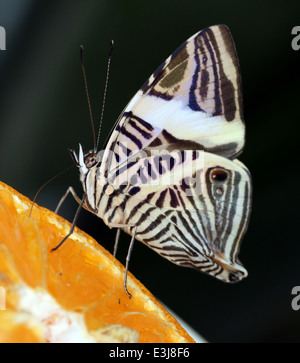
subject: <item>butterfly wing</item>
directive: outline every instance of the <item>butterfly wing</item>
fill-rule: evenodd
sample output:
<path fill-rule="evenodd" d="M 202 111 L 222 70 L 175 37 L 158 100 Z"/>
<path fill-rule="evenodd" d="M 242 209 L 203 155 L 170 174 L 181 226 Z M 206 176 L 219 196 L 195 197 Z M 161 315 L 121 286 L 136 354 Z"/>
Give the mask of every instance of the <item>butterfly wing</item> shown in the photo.
<path fill-rule="evenodd" d="M 120 190 L 120 185 L 124 186 L 118 200 L 111 209 L 107 210 L 106 220 L 110 223 L 122 223 L 129 226 L 124 231 L 131 233 L 130 225 L 137 226 L 136 237 L 141 241 L 161 255 L 174 263 L 184 266 L 192 267 L 212 275 L 224 281 L 235 282 L 247 276 L 247 272 L 238 260 L 238 254 L 242 237 L 247 228 L 251 206 L 251 181 L 249 173 L 246 167 L 238 161 L 232 161 L 220 156 L 205 152 L 185 151 L 184 154 L 174 151 L 168 154 L 142 158 L 129 168 L 116 173 L 113 184 L 116 191 Z M 213 180 L 211 174 L 219 170 L 226 176 L 226 180 Z"/>
<path fill-rule="evenodd" d="M 131 100 L 119 118 L 115 127 L 107 143 L 102 166 L 103 170 L 112 170 L 118 167 L 128 160 L 129 155 L 135 155 L 141 150 L 161 149 L 170 151 L 175 150 L 203 150 L 233 159 L 242 151 L 244 144 L 245 129 L 242 114 L 242 101 L 240 76 L 238 60 L 234 44 L 229 30 L 224 24 L 207 28 L 197 33 L 180 46 L 154 73 Z"/>
<path fill-rule="evenodd" d="M 99 175 L 104 175 L 114 187 L 114 191 L 107 199 L 107 205 L 102 204 L 105 222 L 109 225 L 128 225 L 125 229 L 128 233 L 132 233 L 132 225 L 137 227 L 136 238 L 143 242 L 166 258 L 177 264 L 196 268 L 226 281 L 236 281 L 246 276 L 247 272 L 238 261 L 238 253 L 241 239 L 246 230 L 249 218 L 251 198 L 251 181 L 249 173 L 245 167 L 235 159 L 241 152 L 244 146 L 245 128 L 242 115 L 242 102 L 239 66 L 234 44 L 228 28 L 222 24 L 204 29 L 187 40 L 163 63 L 134 96 L 120 116 L 105 148 Z M 212 182 L 209 172 L 219 168 L 226 171 L 228 178 L 225 184 Z M 150 168 L 155 162 L 154 151 L 159 152 L 159 158 L 170 157 L 175 153 L 174 160 L 169 162 L 169 167 L 165 167 L 158 161 L 158 167 Z M 198 174 L 202 190 L 200 194 L 195 187 L 187 188 L 185 178 L 197 178 Z M 194 168 L 195 152 L 203 151 L 204 162 L 202 166 Z M 158 176 L 162 177 L 159 183 L 155 180 Z M 188 195 L 187 189 L 193 192 Z"/>

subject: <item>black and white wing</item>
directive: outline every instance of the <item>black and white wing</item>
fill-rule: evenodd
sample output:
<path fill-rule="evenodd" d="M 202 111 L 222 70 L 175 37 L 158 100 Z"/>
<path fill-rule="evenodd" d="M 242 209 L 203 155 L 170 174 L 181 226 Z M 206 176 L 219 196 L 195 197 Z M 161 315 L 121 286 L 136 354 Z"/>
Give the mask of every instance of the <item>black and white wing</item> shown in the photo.
<path fill-rule="evenodd" d="M 246 167 L 236 159 L 244 147 L 245 127 L 243 120 L 240 74 L 238 60 L 231 34 L 226 26 L 220 25 L 204 29 L 183 43 L 154 73 L 131 100 L 120 117 L 106 145 L 100 169 L 90 174 L 90 195 L 94 197 L 93 210 L 110 226 L 123 225 L 127 233 L 132 233 L 132 226 L 136 226 L 136 237 L 166 258 L 177 264 L 196 268 L 227 282 L 237 281 L 246 276 L 247 272 L 237 260 L 241 240 L 247 228 L 250 213 L 252 188 L 250 175 Z M 93 180 L 97 181 L 97 175 L 106 176 L 110 188 L 105 185 L 106 195 L 95 192 Z M 187 188 L 187 180 L 193 179 L 194 183 Z"/>
<path fill-rule="evenodd" d="M 129 154 L 134 155 L 141 150 L 161 149 L 166 150 L 204 150 L 228 158 L 233 159 L 239 155 L 243 149 L 245 137 L 245 129 L 242 113 L 242 101 L 239 65 L 235 47 L 229 30 L 224 24 L 207 28 L 197 33 L 180 46 L 154 73 L 141 88 L 129 103 L 120 117 L 107 143 L 102 168 L 112 170 L 128 160 Z"/>

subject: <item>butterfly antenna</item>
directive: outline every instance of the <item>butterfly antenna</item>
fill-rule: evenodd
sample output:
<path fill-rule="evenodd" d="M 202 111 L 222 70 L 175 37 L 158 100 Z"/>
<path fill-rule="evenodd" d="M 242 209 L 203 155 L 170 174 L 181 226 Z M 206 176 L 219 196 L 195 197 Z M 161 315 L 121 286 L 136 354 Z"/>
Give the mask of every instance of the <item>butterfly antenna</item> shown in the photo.
<path fill-rule="evenodd" d="M 104 92 L 103 98 L 101 115 L 100 120 L 99 129 L 98 133 L 96 146 L 95 151 L 96 152 L 98 148 L 99 144 L 101 131 L 103 120 L 104 110 L 106 97 L 108 85 L 109 75 L 111 61 L 113 49 L 114 47 L 114 42 L 112 39 L 110 42 L 110 47 L 107 65 L 106 79 L 105 83 Z"/>
<path fill-rule="evenodd" d="M 96 147 L 96 139 L 94 123 L 93 118 L 92 111 L 89 94 L 88 89 L 86 74 L 84 64 L 84 60 L 83 55 L 84 49 L 82 45 L 80 47 L 80 54 L 82 71 L 84 79 L 86 93 L 88 104 L 89 109 L 90 117 L 92 127 L 94 146 L 94 150 Z"/>
<path fill-rule="evenodd" d="M 31 204 L 29 215 L 29 217 L 30 219 L 33 208 L 35 202 L 39 194 L 42 190 L 45 187 L 54 180 L 63 174 L 68 171 L 76 165 L 72 165 L 60 172 L 56 175 L 43 184 L 36 193 L 33 200 Z"/>

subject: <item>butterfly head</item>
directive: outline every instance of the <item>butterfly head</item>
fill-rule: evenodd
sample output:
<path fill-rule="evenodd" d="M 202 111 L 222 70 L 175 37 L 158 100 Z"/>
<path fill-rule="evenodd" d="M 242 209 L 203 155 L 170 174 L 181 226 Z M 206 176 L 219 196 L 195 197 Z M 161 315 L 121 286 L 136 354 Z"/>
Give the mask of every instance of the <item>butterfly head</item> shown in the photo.
<path fill-rule="evenodd" d="M 74 150 L 69 149 L 70 154 L 75 164 L 80 170 L 81 175 L 86 175 L 90 169 L 100 164 L 99 155 L 93 150 L 91 150 L 85 153 L 84 152 L 82 147 L 80 143 L 79 145 L 79 151 L 78 156 Z"/>

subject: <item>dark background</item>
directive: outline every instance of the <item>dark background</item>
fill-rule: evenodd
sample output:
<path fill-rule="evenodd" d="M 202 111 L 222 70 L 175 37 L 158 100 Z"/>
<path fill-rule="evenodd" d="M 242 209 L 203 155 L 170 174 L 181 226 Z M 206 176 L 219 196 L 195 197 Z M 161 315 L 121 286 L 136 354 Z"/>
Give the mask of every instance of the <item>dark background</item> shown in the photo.
<path fill-rule="evenodd" d="M 165 260 L 140 243 L 136 243 L 131 260 L 130 270 L 153 293 L 211 342 L 255 342 L 300 341 L 300 313 L 291 309 L 292 287 L 300 285 L 299 206 L 299 172 L 298 167 L 300 60 L 300 53 L 291 48 L 291 29 L 299 24 L 300 5 L 299 1 L 173 1 L 120 1 L 104 0 L 74 1 L 0 0 L 0 25 L 6 28 L 7 50 L 0 53 L 0 179 L 32 199 L 42 184 L 72 163 L 67 151 L 68 147 L 77 149 L 79 141 L 87 148 L 92 147 L 92 135 L 79 57 L 79 44 L 85 46 L 85 62 L 91 100 L 95 119 L 100 117 L 109 41 L 114 38 L 115 42 L 101 141 L 104 141 L 120 112 L 137 90 L 157 67 L 186 39 L 206 26 L 223 23 L 229 26 L 235 41 L 241 65 L 247 135 L 246 149 L 240 158 L 252 172 L 254 187 L 253 211 L 249 229 L 243 241 L 240 257 L 249 273 L 249 277 L 236 285 L 228 285 L 193 270 L 178 267 Z M 73 185 L 80 196 L 78 169 L 74 168 L 44 188 L 38 199 L 39 204 L 53 210 L 69 184 Z M 89 233 L 106 247 L 112 250 L 115 232 L 108 229 L 100 219 L 83 211 L 77 225 Z M 71 221 L 77 205 L 70 197 L 60 213 Z M 118 257 L 124 263 L 130 237 L 122 234 Z"/>

